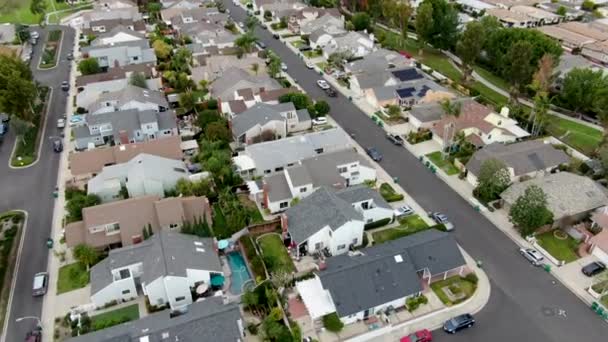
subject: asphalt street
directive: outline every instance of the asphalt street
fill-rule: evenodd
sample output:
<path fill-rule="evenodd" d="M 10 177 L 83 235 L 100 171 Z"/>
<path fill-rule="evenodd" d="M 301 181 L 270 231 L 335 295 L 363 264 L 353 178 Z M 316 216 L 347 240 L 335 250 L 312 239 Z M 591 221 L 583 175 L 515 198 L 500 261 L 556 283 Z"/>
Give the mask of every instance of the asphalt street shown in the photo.
<path fill-rule="evenodd" d="M 381 166 L 392 176 L 400 178 L 400 185 L 426 210 L 446 213 L 457 229 L 454 233 L 460 245 L 477 260 L 481 260 L 485 271 L 492 281 L 491 300 L 476 317 L 477 323 L 475 327 L 449 337 L 438 331 L 435 340 L 488 342 L 537 341 L 605 341 L 608 334 L 608 324 L 603 322 L 581 301 L 551 275 L 539 268 L 533 267 L 518 254 L 516 245 L 481 214 L 477 212 L 461 197 L 420 163 L 417 158 L 404 148 L 393 145 L 385 137 L 385 132 L 371 121 L 368 117 L 345 97 L 329 98 L 315 84 L 320 77 L 317 73 L 306 68 L 304 61 L 281 42 L 272 38 L 269 32 L 258 27 L 255 33 L 269 48 L 276 52 L 288 67 L 288 72 L 306 91 L 314 99 L 324 99 L 331 105 L 331 116 L 364 147 L 376 147 L 384 156 Z M 246 12 L 229 1 L 223 0 L 236 21 L 245 22 Z"/>
<path fill-rule="evenodd" d="M 11 306 L 5 338 L 6 342 L 22 341 L 29 330 L 35 326 L 36 320 L 27 320 L 17 323 L 14 319 L 25 316 L 41 316 L 42 297 L 32 298 L 32 283 L 34 274 L 46 270 L 47 266 L 48 251 L 45 242 L 50 234 L 54 202 L 52 193 L 56 185 L 59 160 L 59 155 L 52 151 L 52 137 L 59 134 L 55 127 L 57 119 L 64 115 L 67 101 L 67 93 L 60 89 L 61 82 L 69 79 L 70 62 L 65 59 L 74 44 L 74 30 L 68 27 L 48 26 L 43 29 L 34 28 L 41 33 L 30 63 L 35 79 L 41 83 L 53 88 L 46 128 L 42 141 L 39 161 L 33 166 L 23 169 L 11 169 L 8 165 L 15 138 L 11 131 L 0 145 L 0 187 L 2 195 L 0 199 L 0 212 L 16 209 L 26 210 L 29 215 L 19 267 L 16 271 L 16 284 Z M 54 29 L 61 29 L 64 33 L 57 67 L 45 71 L 36 69 L 43 47 L 48 32 Z"/>

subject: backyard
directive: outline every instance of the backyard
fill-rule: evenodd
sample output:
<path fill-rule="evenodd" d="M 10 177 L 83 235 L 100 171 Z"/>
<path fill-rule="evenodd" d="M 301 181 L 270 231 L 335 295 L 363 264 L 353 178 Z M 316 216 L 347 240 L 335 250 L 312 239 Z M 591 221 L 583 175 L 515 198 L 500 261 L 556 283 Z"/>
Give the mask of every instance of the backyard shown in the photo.
<path fill-rule="evenodd" d="M 57 283 L 57 294 L 60 294 L 74 290 L 85 287 L 90 281 L 89 276 L 89 272 L 84 265 L 78 262 L 70 264 L 60 267 L 59 272 Z"/>
<path fill-rule="evenodd" d="M 382 230 L 372 233 L 374 243 L 382 243 L 388 241 L 393 240 L 416 233 L 431 228 L 417 215 L 413 215 L 405 217 L 399 220 L 399 226 Z"/>
<path fill-rule="evenodd" d="M 443 170 L 447 175 L 455 175 L 459 173 L 459 170 L 448 160 L 450 159 L 444 159 L 443 154 L 439 151 L 437 151 L 426 155 L 427 158 L 434 164 L 439 168 Z"/>
<path fill-rule="evenodd" d="M 594 128 L 569 120 L 554 116 L 552 116 L 546 128 L 548 133 L 574 148 L 587 155 L 593 153 L 597 148 L 602 140 L 602 132 Z"/>
<path fill-rule="evenodd" d="M 100 330 L 126 322 L 136 320 L 140 318 L 138 304 L 134 304 L 128 306 L 110 311 L 97 315 L 91 317 L 92 329 L 94 331 Z"/>
<path fill-rule="evenodd" d="M 473 274 L 466 277 L 454 276 L 443 280 L 437 281 L 431 284 L 431 287 L 435 293 L 446 306 L 451 306 L 462 302 L 472 296 L 477 287 L 477 277 Z"/>
<path fill-rule="evenodd" d="M 577 247 L 579 243 L 568 235 L 560 230 L 556 230 L 540 234 L 535 236 L 539 244 L 554 257 L 559 260 L 562 260 L 567 263 L 578 259 L 576 252 Z"/>
<path fill-rule="evenodd" d="M 261 250 L 263 260 L 270 274 L 271 273 L 279 271 L 290 273 L 295 271 L 295 267 L 291 258 L 286 249 L 280 236 L 272 233 L 263 236 L 257 240 Z"/>

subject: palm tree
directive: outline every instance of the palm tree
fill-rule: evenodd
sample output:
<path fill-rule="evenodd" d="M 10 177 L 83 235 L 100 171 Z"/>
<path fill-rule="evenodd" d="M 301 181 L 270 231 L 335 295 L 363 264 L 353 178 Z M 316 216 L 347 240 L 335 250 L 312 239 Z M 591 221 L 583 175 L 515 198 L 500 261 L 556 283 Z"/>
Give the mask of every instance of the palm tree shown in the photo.
<path fill-rule="evenodd" d="M 80 244 L 74 247 L 73 253 L 75 258 L 81 263 L 86 266 L 87 270 L 89 270 L 90 266 L 94 264 L 98 259 L 98 253 L 94 248 L 89 245 L 85 244 Z"/>
<path fill-rule="evenodd" d="M 234 44 L 245 52 L 251 52 L 252 49 L 254 45 L 257 41 L 258 39 L 251 32 L 247 32 L 236 38 Z"/>
<path fill-rule="evenodd" d="M 445 100 L 441 102 L 440 103 L 440 104 L 445 114 L 449 116 L 453 116 L 457 118 L 461 114 L 462 104 L 459 102 L 453 102 L 448 99 Z"/>

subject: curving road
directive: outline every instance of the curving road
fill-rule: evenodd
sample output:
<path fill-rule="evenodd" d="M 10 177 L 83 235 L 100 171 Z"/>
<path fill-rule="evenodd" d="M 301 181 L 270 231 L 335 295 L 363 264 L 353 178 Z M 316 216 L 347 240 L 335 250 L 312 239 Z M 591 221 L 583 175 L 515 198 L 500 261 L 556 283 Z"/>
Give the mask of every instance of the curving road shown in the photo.
<path fill-rule="evenodd" d="M 517 253 L 517 247 L 514 243 L 449 187 L 426 169 L 415 157 L 403 148 L 392 145 L 385 137 L 385 132 L 377 126 L 361 111 L 343 96 L 328 99 L 315 83 L 319 76 L 316 72 L 307 69 L 303 61 L 281 42 L 272 38 L 268 31 L 257 28 L 255 33 L 267 46 L 278 54 L 289 69 L 289 74 L 314 98 L 324 98 L 332 107 L 332 116 L 346 131 L 355 135 L 357 141 L 363 146 L 375 146 L 384 156 L 381 166 L 391 175 L 400 178 L 402 187 L 426 210 L 439 211 L 447 214 L 456 227 L 455 235 L 459 243 L 476 259 L 483 261 L 484 268 L 492 282 L 491 302 L 476 316 L 478 324 L 474 328 L 449 337 L 438 331 L 435 340 L 440 341 L 498 342 L 527 341 L 569 341 L 578 340 L 604 342 L 608 333 L 608 324 L 603 323 L 589 308 L 549 274 L 532 266 Z M 223 1 L 236 21 L 244 21 L 246 17 L 245 11 L 228 0 Z"/>
<path fill-rule="evenodd" d="M 43 135 L 39 161 L 31 167 L 22 169 L 11 169 L 8 165 L 15 139 L 14 135 L 11 131 L 0 146 L 0 187 L 2 195 L 0 199 L 0 212 L 13 209 L 26 210 L 29 214 L 19 265 L 16 271 L 16 284 L 12 297 L 12 303 L 6 318 L 7 329 L 2 337 L 4 342 L 23 341 L 27 331 L 35 326 L 35 320 L 27 320 L 17 323 L 14 319 L 25 316 L 41 316 L 42 297 L 32 298 L 32 280 L 35 273 L 46 270 L 47 266 L 48 250 L 44 242 L 50 234 L 54 203 L 52 192 L 56 185 L 59 160 L 59 154 L 53 153 L 51 137 L 58 134 L 55 127 L 56 120 L 65 114 L 67 95 L 60 87 L 61 82 L 69 79 L 70 63 L 65 58 L 73 47 L 75 33 L 71 28 L 60 26 L 48 26 L 43 29 L 36 28 L 40 33 L 40 39 L 35 47 L 31 62 L 31 66 L 35 80 L 54 89 L 53 90 L 48 114 L 46 130 Z M 47 70 L 38 70 L 37 66 L 48 31 L 60 28 L 64 33 L 57 67 Z"/>

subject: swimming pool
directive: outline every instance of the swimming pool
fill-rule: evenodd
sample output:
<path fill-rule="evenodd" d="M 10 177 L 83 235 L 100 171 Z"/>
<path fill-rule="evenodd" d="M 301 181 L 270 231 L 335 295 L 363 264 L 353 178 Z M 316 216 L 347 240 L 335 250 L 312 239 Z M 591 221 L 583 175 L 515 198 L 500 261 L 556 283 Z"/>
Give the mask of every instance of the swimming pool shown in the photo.
<path fill-rule="evenodd" d="M 245 261 L 242 255 L 238 252 L 232 252 L 227 254 L 227 258 L 229 266 L 231 270 L 230 283 L 230 293 L 237 295 L 243 293 L 243 286 L 247 281 L 251 280 L 251 276 L 246 266 Z"/>

